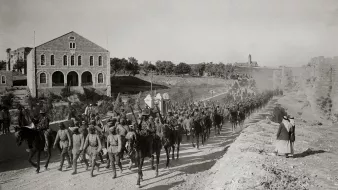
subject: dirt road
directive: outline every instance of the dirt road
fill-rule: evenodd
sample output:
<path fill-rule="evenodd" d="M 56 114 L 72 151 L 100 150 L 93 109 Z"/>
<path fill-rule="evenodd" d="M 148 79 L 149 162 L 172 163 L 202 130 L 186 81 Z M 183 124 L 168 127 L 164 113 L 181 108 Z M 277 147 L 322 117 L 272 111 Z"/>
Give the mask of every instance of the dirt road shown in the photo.
<path fill-rule="evenodd" d="M 53 161 L 50 165 L 49 171 L 43 171 L 39 174 L 35 174 L 35 170 L 27 164 L 27 160 L 17 160 L 7 163 L 0 164 L 0 183 L 3 189 L 39 189 L 43 190 L 48 189 L 100 189 L 135 189 L 137 174 L 135 167 L 131 172 L 127 168 L 128 161 L 122 161 L 124 171 L 122 175 L 118 171 L 118 177 L 113 180 L 111 171 L 101 167 L 99 173 L 95 172 L 96 176 L 91 178 L 88 171 L 84 171 L 84 165 L 80 165 L 78 171 L 80 173 L 72 177 L 70 169 L 62 172 L 57 171 L 59 164 L 58 159 L 59 155 L 54 155 Z M 212 130 L 212 136 L 207 142 L 205 146 L 201 146 L 199 150 L 191 146 L 190 142 L 187 142 L 185 136 L 181 148 L 179 160 L 171 160 L 171 164 L 169 169 L 164 169 L 165 155 L 163 151 L 161 155 L 160 164 L 159 177 L 155 178 L 154 171 L 150 169 L 148 160 L 144 166 L 144 181 L 141 181 L 142 189 L 168 189 L 172 187 L 180 189 L 180 185 L 184 182 L 188 180 L 197 173 L 210 169 L 216 162 L 226 151 L 229 146 L 239 134 L 242 129 L 238 127 L 234 133 L 230 130 L 230 124 L 226 124 L 223 128 L 220 136 L 214 136 Z M 246 122 L 256 121 L 257 117 L 253 117 Z"/>

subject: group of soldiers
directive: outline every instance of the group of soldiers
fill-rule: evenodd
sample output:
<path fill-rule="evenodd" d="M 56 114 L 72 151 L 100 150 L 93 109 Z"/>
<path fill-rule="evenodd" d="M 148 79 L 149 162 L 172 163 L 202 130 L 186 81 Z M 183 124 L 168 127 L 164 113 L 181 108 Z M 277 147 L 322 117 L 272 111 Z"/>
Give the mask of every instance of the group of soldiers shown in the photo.
<path fill-rule="evenodd" d="M 113 173 L 113 178 L 116 178 L 116 163 L 121 173 L 123 172 L 122 167 L 121 160 L 125 159 L 127 154 L 130 159 L 130 169 L 132 166 L 132 154 L 135 148 L 131 145 L 127 143 L 129 138 L 136 138 L 137 135 L 147 136 L 149 152 L 153 153 L 152 147 L 153 139 L 157 137 L 163 142 L 166 140 L 165 127 L 180 131 L 180 135 L 186 135 L 188 141 L 190 136 L 194 137 L 192 124 L 197 121 L 206 126 L 213 126 L 213 115 L 217 114 L 222 116 L 222 124 L 227 121 L 238 123 L 242 119 L 243 119 L 255 110 L 263 106 L 271 99 L 273 95 L 277 95 L 281 92 L 273 91 L 268 91 L 243 100 L 239 100 L 229 105 L 225 105 L 215 102 L 192 104 L 185 104 L 180 106 L 177 104 L 173 104 L 165 116 L 161 115 L 157 108 L 153 109 L 147 108 L 139 111 L 138 118 L 134 113 L 128 118 L 126 112 L 122 107 L 120 112 L 115 112 L 105 123 L 99 115 L 92 112 L 91 104 L 81 118 L 75 118 L 67 128 L 64 123 L 60 123 L 56 138 L 53 145 L 60 148 L 61 152 L 61 160 L 59 169 L 61 172 L 66 158 L 68 162 L 67 168 L 73 168 L 73 175 L 77 174 L 77 164 L 78 160 L 86 164 L 86 171 L 91 166 L 90 176 L 94 176 L 95 167 L 99 172 L 100 164 L 96 161 L 97 157 L 101 160 L 101 164 L 106 163 L 106 169 L 112 167 Z M 42 128 L 48 134 L 49 128 L 48 119 L 43 111 L 42 118 L 37 125 L 38 128 Z M 89 163 L 86 158 L 87 154 L 89 158 Z M 194 139 L 191 144 L 194 146 Z M 215 135 L 220 134 L 215 131 Z"/>
<path fill-rule="evenodd" d="M 0 106 L 0 132 L 2 132 L 2 134 L 10 133 L 10 125 L 11 119 L 10 115 L 9 110 L 8 108 L 4 106 Z"/>

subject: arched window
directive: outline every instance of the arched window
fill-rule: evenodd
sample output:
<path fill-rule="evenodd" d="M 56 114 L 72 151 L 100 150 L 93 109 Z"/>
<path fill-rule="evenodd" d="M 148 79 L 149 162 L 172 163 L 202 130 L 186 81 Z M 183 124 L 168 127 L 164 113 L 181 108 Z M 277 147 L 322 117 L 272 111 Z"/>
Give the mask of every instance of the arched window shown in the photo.
<path fill-rule="evenodd" d="M 74 66 L 75 64 L 75 58 L 73 54 L 71 57 L 71 66 Z"/>
<path fill-rule="evenodd" d="M 90 66 L 93 66 L 94 64 L 94 60 L 93 56 L 90 56 Z"/>
<path fill-rule="evenodd" d="M 103 75 L 104 74 L 100 73 L 98 75 L 98 83 L 103 83 Z"/>
<path fill-rule="evenodd" d="M 81 66 L 82 62 L 81 56 L 78 56 L 78 66 Z"/>
<path fill-rule="evenodd" d="M 1 76 L 1 82 L 2 84 L 6 84 L 6 76 Z"/>
<path fill-rule="evenodd" d="M 45 55 L 41 55 L 41 65 L 45 65 Z"/>
<path fill-rule="evenodd" d="M 66 66 L 68 65 L 67 59 L 67 55 L 64 55 L 63 58 L 63 65 Z"/>
<path fill-rule="evenodd" d="M 99 56 L 98 58 L 98 62 L 99 66 L 102 66 L 102 56 Z"/>
<path fill-rule="evenodd" d="M 51 55 L 51 65 L 54 65 L 54 55 Z"/>
<path fill-rule="evenodd" d="M 40 76 L 40 83 L 45 84 L 47 83 L 46 77 L 47 79 L 46 74 L 47 73 L 41 73 Z"/>

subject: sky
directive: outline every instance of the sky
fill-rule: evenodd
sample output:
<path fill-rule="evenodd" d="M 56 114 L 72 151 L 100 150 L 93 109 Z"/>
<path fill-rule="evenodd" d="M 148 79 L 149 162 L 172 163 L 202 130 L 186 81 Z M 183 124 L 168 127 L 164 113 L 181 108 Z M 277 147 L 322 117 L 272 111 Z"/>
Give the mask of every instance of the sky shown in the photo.
<path fill-rule="evenodd" d="M 147 60 L 154 62 L 158 60 L 170 60 L 177 64 L 182 61 L 191 64 L 203 62 L 225 63 L 246 62 L 248 54 L 252 54 L 252 60 L 257 61 L 260 66 L 269 66 L 273 67 L 283 65 L 294 66 L 307 64 L 312 57 L 319 56 L 338 56 L 338 0 L 178 0 L 38 0 L 0 0 L 0 59 L 6 59 L 6 48 L 14 49 L 25 46 L 34 47 L 34 30 L 35 32 L 35 44 L 39 45 L 71 31 L 74 31 L 104 48 L 109 49 L 111 57 L 134 57 L 140 61 Z"/>

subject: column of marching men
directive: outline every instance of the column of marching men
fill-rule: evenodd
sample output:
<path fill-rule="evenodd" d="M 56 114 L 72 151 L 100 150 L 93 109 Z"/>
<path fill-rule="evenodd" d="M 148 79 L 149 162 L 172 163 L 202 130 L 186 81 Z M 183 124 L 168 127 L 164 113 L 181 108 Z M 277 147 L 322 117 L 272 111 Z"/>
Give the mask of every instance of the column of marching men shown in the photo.
<path fill-rule="evenodd" d="M 227 104 L 220 102 L 205 102 L 180 104 L 173 102 L 170 105 L 166 115 L 162 116 L 157 107 L 151 109 L 148 107 L 139 110 L 138 116 L 133 111 L 132 118 L 128 117 L 123 107 L 120 112 L 116 112 L 109 118 L 107 122 L 103 122 L 99 115 L 94 113 L 92 105 L 87 106 L 85 113 L 75 119 L 68 128 L 64 123 L 59 123 L 59 128 L 53 146 L 54 148 L 58 147 L 61 151 L 61 160 L 58 170 L 62 172 L 65 159 L 68 164 L 67 168 L 73 168 L 73 175 L 77 174 L 77 170 L 78 162 L 85 164 L 85 170 L 90 170 L 90 176 L 94 176 L 95 167 L 98 173 L 101 165 L 104 164 L 107 169 L 112 168 L 113 178 L 117 178 L 117 174 L 116 164 L 121 175 L 123 171 L 121 160 L 129 159 L 129 169 L 140 164 L 137 160 L 136 151 L 142 146 L 152 155 L 156 152 L 154 143 L 161 143 L 160 148 L 177 145 L 177 159 L 179 156 L 179 144 L 182 139 L 182 136 L 186 136 L 187 141 L 191 141 L 193 147 L 199 148 L 199 139 L 204 144 L 210 136 L 212 129 L 214 129 L 214 134 L 219 136 L 224 122 L 231 122 L 233 132 L 237 126 L 243 125 L 243 121 L 254 112 L 267 104 L 273 96 L 283 94 L 280 90 L 262 92 Z M 41 112 L 43 119 L 38 123 L 37 128 L 43 128 L 44 134 L 48 134 L 48 129 L 49 124 L 44 112 Z M 137 146 L 131 142 L 133 138 L 136 143 L 141 136 L 146 138 L 145 144 Z M 170 148 L 166 158 L 169 159 Z M 167 168 L 169 163 L 167 159 Z M 172 154 L 174 160 L 174 152 Z"/>

